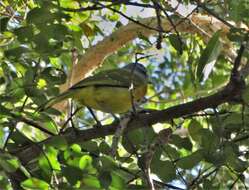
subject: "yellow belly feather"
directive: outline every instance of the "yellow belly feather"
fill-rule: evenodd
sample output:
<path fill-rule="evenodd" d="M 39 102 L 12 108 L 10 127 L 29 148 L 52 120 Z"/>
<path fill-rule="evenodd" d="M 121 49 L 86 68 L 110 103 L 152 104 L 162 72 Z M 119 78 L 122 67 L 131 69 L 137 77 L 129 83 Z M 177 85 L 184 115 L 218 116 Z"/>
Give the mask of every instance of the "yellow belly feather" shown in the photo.
<path fill-rule="evenodd" d="M 79 103 L 92 108 L 98 110 L 109 113 L 123 113 L 128 111 L 132 107 L 131 102 L 131 96 L 130 92 L 127 88 L 107 87 L 100 87 L 90 86 L 88 87 L 82 88 L 76 93 L 75 93 L 73 98 L 77 100 Z M 136 101 L 140 99 L 145 95 L 146 91 L 146 86 L 142 86 L 133 90 L 134 101 Z"/>

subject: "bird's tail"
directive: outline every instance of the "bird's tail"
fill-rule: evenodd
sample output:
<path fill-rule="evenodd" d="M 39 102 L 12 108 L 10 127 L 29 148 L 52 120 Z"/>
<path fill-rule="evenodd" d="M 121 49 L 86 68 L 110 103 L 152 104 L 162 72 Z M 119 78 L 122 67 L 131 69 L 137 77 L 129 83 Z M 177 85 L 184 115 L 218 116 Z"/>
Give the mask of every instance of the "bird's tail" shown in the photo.
<path fill-rule="evenodd" d="M 37 111 L 40 112 L 52 107 L 54 105 L 57 103 L 58 103 L 70 97 L 71 97 L 71 92 L 69 91 L 65 91 L 67 92 L 62 93 L 59 95 L 53 98 L 52 98 L 40 106 L 38 107 Z"/>

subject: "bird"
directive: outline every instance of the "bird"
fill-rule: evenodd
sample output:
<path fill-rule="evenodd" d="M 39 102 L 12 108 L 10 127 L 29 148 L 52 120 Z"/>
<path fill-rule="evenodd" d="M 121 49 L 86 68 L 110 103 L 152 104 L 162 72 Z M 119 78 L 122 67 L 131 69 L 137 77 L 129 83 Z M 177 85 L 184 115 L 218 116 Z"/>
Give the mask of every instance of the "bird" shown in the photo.
<path fill-rule="evenodd" d="M 146 68 L 142 64 L 138 63 L 130 63 L 123 67 L 109 70 L 102 71 L 92 76 L 86 78 L 80 81 L 61 94 L 48 100 L 39 110 L 43 111 L 51 107 L 55 104 L 60 102 L 66 99 L 71 98 L 77 102 L 81 105 L 97 110 L 107 113 L 115 114 L 119 114 L 127 112 L 132 108 L 134 104 L 140 100 L 146 95 L 148 83 L 148 77 Z"/>

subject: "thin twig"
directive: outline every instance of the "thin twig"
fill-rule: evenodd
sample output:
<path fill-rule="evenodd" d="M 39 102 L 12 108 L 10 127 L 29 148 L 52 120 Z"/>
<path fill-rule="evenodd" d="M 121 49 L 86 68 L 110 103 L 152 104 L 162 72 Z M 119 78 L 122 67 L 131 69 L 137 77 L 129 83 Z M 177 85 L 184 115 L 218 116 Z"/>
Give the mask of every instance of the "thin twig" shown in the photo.
<path fill-rule="evenodd" d="M 153 156 L 158 146 L 160 146 L 164 144 L 167 144 L 169 140 L 172 133 L 172 130 L 169 128 L 165 129 L 164 129 L 159 132 L 157 137 L 151 145 L 150 143 L 150 145 L 147 152 L 145 153 L 144 160 L 145 170 L 145 174 L 147 181 L 148 184 L 151 190 L 153 190 L 155 189 L 153 181 L 151 177 L 150 171 L 150 167 Z"/>
<path fill-rule="evenodd" d="M 148 8 L 154 8 L 154 6 L 149 4 L 144 4 L 135 2 L 131 2 L 122 0 L 120 1 L 115 1 L 117 2 L 109 1 L 113 3 L 112 4 L 106 5 L 104 6 L 107 8 L 122 4 L 135 6 L 139 7 Z M 104 8 L 102 6 L 98 6 L 95 4 L 92 6 L 86 7 L 82 7 L 77 9 L 67 8 L 61 8 L 65 11 L 72 12 L 76 12 L 89 11 L 100 10 Z"/>
<path fill-rule="evenodd" d="M 76 115 L 76 113 L 83 107 L 79 107 L 72 113 L 71 114 L 69 118 L 68 118 L 62 126 L 59 132 L 59 134 L 61 134 L 67 125 L 69 121 L 70 121 L 72 117 Z"/>
<path fill-rule="evenodd" d="M 128 16 L 123 13 L 122 12 L 110 7 L 106 7 L 106 6 L 98 2 L 96 2 L 104 8 L 106 8 L 113 11 L 114 12 L 119 14 L 128 20 L 133 22 L 148 29 L 153 30 L 159 32 L 166 33 L 168 33 L 163 30 L 161 31 L 156 28 L 152 27 L 151 27 L 136 20 L 135 20 L 132 18 Z"/>
<path fill-rule="evenodd" d="M 240 65 L 243 53 L 245 49 L 245 47 L 244 42 L 242 42 L 239 50 L 238 51 L 237 57 L 236 58 L 234 62 L 234 65 L 232 70 L 231 77 L 238 77 L 238 71 L 239 73 L 238 69 Z"/>
<path fill-rule="evenodd" d="M 52 136 L 56 135 L 55 134 L 51 132 L 45 128 L 44 128 L 37 123 L 32 120 L 31 120 L 20 115 L 15 114 L 11 112 L 9 113 L 12 117 L 12 118 L 16 120 L 27 124 L 33 127 L 42 131 L 43 132 Z"/>
<path fill-rule="evenodd" d="M 176 34 L 179 41 L 181 45 L 180 46 L 180 54 L 181 54 L 183 50 L 182 49 L 182 45 L 183 43 L 180 35 L 176 28 L 176 23 L 175 25 L 173 21 L 165 9 L 162 7 L 156 2 L 158 6 L 163 12 L 167 18 Z"/>
<path fill-rule="evenodd" d="M 2 149 L 5 150 L 7 147 L 9 141 L 13 133 L 15 128 L 13 126 L 11 129 L 10 127 L 10 131 L 6 139 Z"/>
<path fill-rule="evenodd" d="M 163 30 L 161 18 L 160 11 L 161 13 L 160 5 L 156 2 L 158 1 L 153 0 L 153 5 L 154 3 L 157 18 L 158 26 L 158 30 L 161 31 Z M 162 32 L 158 32 L 159 36 L 158 34 L 157 45 L 156 44 L 157 49 L 161 49 L 162 47 L 161 45 L 163 37 L 162 34 Z"/>
<path fill-rule="evenodd" d="M 114 157 L 115 157 L 117 152 L 119 140 L 127 126 L 130 120 L 130 118 L 124 118 L 119 124 L 112 139 L 111 152 L 111 156 Z"/>
<path fill-rule="evenodd" d="M 199 176 L 199 180 L 197 180 L 193 183 L 189 185 L 191 186 L 188 186 L 188 189 L 194 189 L 194 187 L 198 185 L 198 184 L 202 182 L 202 180 L 206 179 L 211 175 L 219 170 L 218 166 L 217 168 L 216 168 L 210 172 L 202 176 L 201 179 Z"/>
<path fill-rule="evenodd" d="M 166 152 L 166 156 L 167 155 L 174 166 L 176 170 L 176 171 L 180 178 L 183 183 L 187 186 L 188 184 L 186 180 L 185 180 L 183 176 L 180 172 L 177 166 L 176 165 L 176 164 L 173 160 L 171 156 L 168 152 L 169 151 L 165 151 L 167 150 L 161 145 L 161 147 L 164 152 L 165 154 Z"/>
<path fill-rule="evenodd" d="M 198 7 L 200 7 L 205 11 L 216 18 L 217 19 L 219 20 L 226 25 L 231 28 L 235 28 L 234 26 L 222 18 L 217 14 L 205 6 L 206 5 L 202 3 L 198 0 L 195 0 L 196 4 L 197 2 Z"/>

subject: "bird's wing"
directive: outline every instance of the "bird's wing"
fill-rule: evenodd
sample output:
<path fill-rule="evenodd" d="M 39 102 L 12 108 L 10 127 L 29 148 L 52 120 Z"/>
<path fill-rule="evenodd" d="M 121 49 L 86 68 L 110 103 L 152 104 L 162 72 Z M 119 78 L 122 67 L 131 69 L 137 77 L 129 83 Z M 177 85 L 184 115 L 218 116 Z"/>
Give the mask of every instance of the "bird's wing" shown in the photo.
<path fill-rule="evenodd" d="M 104 71 L 96 74 L 96 75 L 86 78 L 72 86 L 71 89 L 76 89 L 80 88 L 94 85 L 95 86 L 106 86 L 123 87 L 127 88 L 130 86 L 131 82 L 132 74 L 130 70 L 120 69 L 114 69 L 112 70 Z M 138 80 L 137 77 L 134 71 L 133 76 L 133 80 L 135 84 L 136 87 L 137 83 L 141 84 L 141 80 L 143 82 L 140 76 Z"/>

